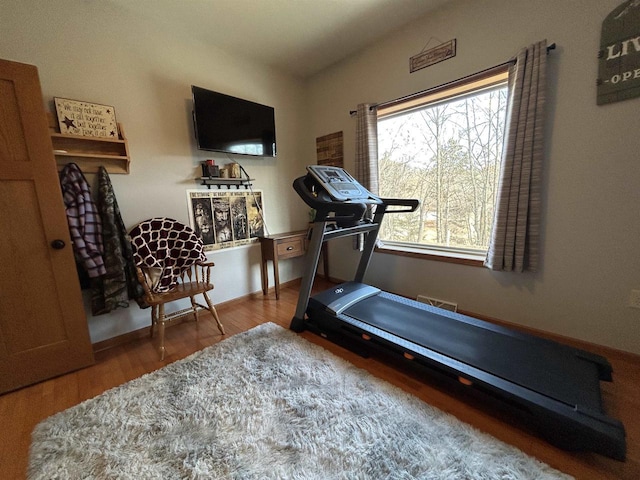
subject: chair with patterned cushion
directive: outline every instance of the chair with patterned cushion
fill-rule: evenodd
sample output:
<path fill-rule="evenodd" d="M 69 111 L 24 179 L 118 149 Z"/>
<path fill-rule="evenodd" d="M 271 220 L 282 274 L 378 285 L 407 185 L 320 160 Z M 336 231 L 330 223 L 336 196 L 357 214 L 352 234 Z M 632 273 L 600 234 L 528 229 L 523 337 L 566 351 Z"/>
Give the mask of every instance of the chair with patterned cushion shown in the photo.
<path fill-rule="evenodd" d="M 192 312 L 197 322 L 199 311 L 206 310 L 211 313 L 221 333 L 225 332 L 214 306 L 207 293 L 215 287 L 211 282 L 210 272 L 213 262 L 208 262 L 204 253 L 202 241 L 191 228 L 170 218 L 159 217 L 143 221 L 131 230 L 129 234 L 133 248 L 138 279 L 143 286 L 145 293 L 144 299 L 151 308 L 152 317 L 151 334 L 153 338 L 156 327 L 158 329 L 161 359 L 165 357 L 164 335 L 165 323 L 179 316 Z M 182 309 L 165 315 L 165 303 L 190 298 L 191 308 Z M 194 297 L 200 293 L 204 298 L 206 306 L 197 303 Z"/>

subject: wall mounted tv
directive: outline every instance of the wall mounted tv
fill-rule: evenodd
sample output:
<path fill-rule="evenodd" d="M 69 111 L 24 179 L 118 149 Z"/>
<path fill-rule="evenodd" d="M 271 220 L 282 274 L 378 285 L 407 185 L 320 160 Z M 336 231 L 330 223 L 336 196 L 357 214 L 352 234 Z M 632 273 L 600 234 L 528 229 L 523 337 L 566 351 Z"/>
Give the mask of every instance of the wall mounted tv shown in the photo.
<path fill-rule="evenodd" d="M 275 117 L 274 108 L 202 88 L 192 85 L 194 126 L 198 148 L 203 150 L 266 157 L 276 157 Z"/>

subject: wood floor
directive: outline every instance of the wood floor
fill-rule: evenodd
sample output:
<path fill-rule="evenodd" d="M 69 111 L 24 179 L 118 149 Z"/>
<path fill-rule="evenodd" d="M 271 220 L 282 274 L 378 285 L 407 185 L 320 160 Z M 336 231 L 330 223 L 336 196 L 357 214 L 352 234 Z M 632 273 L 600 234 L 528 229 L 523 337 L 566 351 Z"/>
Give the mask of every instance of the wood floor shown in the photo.
<path fill-rule="evenodd" d="M 31 431 L 38 422 L 47 417 L 190 354 L 225 338 L 220 335 L 213 320 L 204 316 L 199 323 L 185 322 L 168 328 L 166 334 L 167 356 L 162 362 L 148 337 L 97 353 L 94 366 L 0 396 L 0 479 L 23 479 L 26 475 Z M 628 458 L 625 462 L 618 462 L 595 454 L 566 452 L 558 449 L 495 416 L 496 414 L 454 397 L 414 374 L 399 370 L 374 359 L 364 359 L 305 331 L 302 336 L 433 405 L 555 467 L 580 479 L 640 479 L 640 392 L 637 383 L 640 378 L 640 363 L 623 355 L 608 355 L 614 369 L 614 384 L 602 384 L 605 407 L 609 414 L 622 420 L 627 430 Z M 272 322 L 288 328 L 297 301 L 297 284 L 283 286 L 278 302 L 273 293 L 265 297 L 257 294 L 219 306 L 218 311 L 229 337 L 265 322 Z M 327 287 L 326 281 L 318 279 L 316 287 L 321 290 Z"/>

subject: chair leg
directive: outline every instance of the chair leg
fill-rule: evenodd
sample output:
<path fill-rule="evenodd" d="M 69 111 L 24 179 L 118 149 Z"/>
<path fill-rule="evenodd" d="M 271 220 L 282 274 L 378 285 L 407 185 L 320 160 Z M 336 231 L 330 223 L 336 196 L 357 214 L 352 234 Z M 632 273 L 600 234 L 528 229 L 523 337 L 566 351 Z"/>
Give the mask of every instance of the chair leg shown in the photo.
<path fill-rule="evenodd" d="M 216 310 L 208 296 L 206 292 L 203 292 L 203 295 L 208 306 L 208 309 L 214 318 L 220 331 L 224 336 L 225 334 L 224 328 L 220 321 L 219 317 Z"/>
<path fill-rule="evenodd" d="M 165 326 L 164 322 L 165 322 L 164 304 L 160 304 L 158 307 L 158 326 L 159 332 L 160 350 L 161 360 L 164 360 L 165 352 L 164 340 Z"/>
<path fill-rule="evenodd" d="M 152 319 L 150 330 L 150 336 L 152 339 L 154 335 L 154 331 L 157 324 L 158 316 L 158 305 L 152 305 L 151 308 L 151 321 Z"/>
<path fill-rule="evenodd" d="M 196 323 L 199 319 L 199 309 L 195 300 L 195 297 L 191 295 L 190 299 L 194 315 Z"/>

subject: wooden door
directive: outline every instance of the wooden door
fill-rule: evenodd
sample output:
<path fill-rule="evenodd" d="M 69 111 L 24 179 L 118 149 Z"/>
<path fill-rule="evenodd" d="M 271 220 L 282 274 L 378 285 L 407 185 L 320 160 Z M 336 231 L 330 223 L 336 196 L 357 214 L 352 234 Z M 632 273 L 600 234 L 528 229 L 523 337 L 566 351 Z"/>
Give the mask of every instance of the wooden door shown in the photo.
<path fill-rule="evenodd" d="M 0 60 L 0 393 L 15 389 L 92 364 L 93 356 L 77 273 L 47 123 L 37 70 L 34 66 Z"/>

